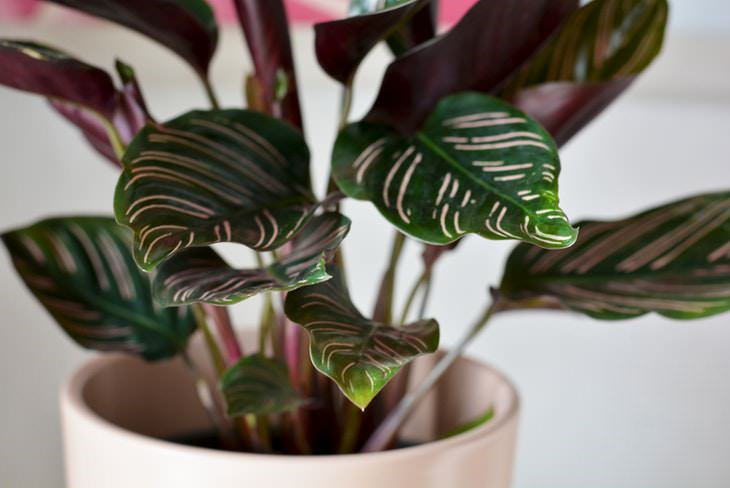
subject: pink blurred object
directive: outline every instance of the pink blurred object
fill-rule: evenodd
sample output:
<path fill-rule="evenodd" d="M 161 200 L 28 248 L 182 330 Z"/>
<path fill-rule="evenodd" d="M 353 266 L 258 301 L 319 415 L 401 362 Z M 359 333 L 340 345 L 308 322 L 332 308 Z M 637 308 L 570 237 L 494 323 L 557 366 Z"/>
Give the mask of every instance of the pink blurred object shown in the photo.
<path fill-rule="evenodd" d="M 344 15 L 347 8 L 348 0 L 286 0 L 290 17 L 297 22 L 311 23 L 334 19 Z M 0 20 L 11 19 L 29 19 L 40 10 L 40 0 L 1 0 L 0 5 Z M 457 21 L 476 0 L 441 0 L 441 22 L 449 24 Z M 231 0 L 208 0 L 215 6 L 219 18 L 228 21 L 234 21 L 235 17 Z"/>
<path fill-rule="evenodd" d="M 24 19 L 33 16 L 37 11 L 39 7 L 39 3 L 35 0 L 3 0 L 0 4 L 0 19 Z"/>

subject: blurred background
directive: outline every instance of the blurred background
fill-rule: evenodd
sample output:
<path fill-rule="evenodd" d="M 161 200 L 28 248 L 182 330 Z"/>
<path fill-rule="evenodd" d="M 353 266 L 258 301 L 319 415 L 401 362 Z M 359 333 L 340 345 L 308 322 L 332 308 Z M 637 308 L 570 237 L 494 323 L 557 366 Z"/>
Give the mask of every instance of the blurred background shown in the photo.
<path fill-rule="evenodd" d="M 505 314 L 471 346 L 470 354 L 495 364 L 514 380 L 522 394 L 523 408 L 515 488 L 673 488 L 730 486 L 730 420 L 730 315 L 681 324 L 651 315 L 629 322 L 601 323 L 580 316 L 551 312 Z M 664 54 L 631 91 L 571 143 L 562 154 L 561 194 L 563 207 L 575 221 L 587 217 L 615 218 L 686 195 L 730 188 L 730 157 L 726 144 L 730 128 L 730 6 L 728 0 L 671 0 L 672 18 Z M 62 488 L 62 459 L 57 402 L 58 385 L 88 356 L 70 342 L 24 289 L 1 248 L 0 303 L 0 486 Z M 0 228 L 25 225 L 44 216 L 79 213 L 110 214 L 116 171 L 86 147 L 75 130 L 50 111 L 43 100 L 0 87 Z M 89 62 L 110 69 L 116 56 L 135 66 L 153 113 L 161 120 L 206 104 L 197 82 L 183 63 L 164 49 L 124 29 L 28 0 L 0 0 L 0 37 L 33 38 L 62 48 Z M 472 238 L 440 263 L 430 312 L 441 321 L 444 345 L 452 344 L 480 309 L 490 284 L 498 283 L 510 244 Z M 294 41 L 315 175 L 321 188 L 335 131 L 339 87 L 316 66 L 310 22 L 341 15 L 347 0 L 299 0 L 288 3 L 296 24 Z M 345 245 L 352 291 L 360 307 L 369 310 L 393 232 L 368 203 L 348 203 L 345 210 L 355 223 Z M 242 80 L 250 65 L 227 1 L 218 1 L 220 21 L 226 22 L 212 76 L 226 106 L 241 106 Z M 358 78 L 355 116 L 363 113 L 372 100 L 389 55 L 381 49 L 369 57 Z M 399 283 L 406 288 L 419 270 L 419 246 L 411 244 Z M 473 1 L 442 0 L 445 23 L 455 20 Z M 236 309 L 239 325 L 254 324 L 252 303 Z"/>

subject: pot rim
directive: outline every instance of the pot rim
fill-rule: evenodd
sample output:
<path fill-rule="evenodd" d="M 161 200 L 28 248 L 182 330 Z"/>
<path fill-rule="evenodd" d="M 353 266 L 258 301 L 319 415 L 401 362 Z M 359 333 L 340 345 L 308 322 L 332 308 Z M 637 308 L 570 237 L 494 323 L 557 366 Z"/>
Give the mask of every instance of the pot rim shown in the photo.
<path fill-rule="evenodd" d="M 459 359 L 491 371 L 508 387 L 514 400 L 508 410 L 502 415 L 483 425 L 452 437 L 432 441 L 422 444 L 385 451 L 368 453 L 309 455 L 269 454 L 228 451 L 180 444 L 144 435 L 121 427 L 105 419 L 92 410 L 86 403 L 83 396 L 84 387 L 93 376 L 103 367 L 112 367 L 117 363 L 127 362 L 131 357 L 120 354 L 111 353 L 106 356 L 98 357 L 87 361 L 62 383 L 59 396 L 61 407 L 71 409 L 86 422 L 98 429 L 107 430 L 110 434 L 129 441 L 144 444 L 149 448 L 164 450 L 174 449 L 181 453 L 214 455 L 226 459 L 247 459 L 259 462 L 267 462 L 293 464 L 305 464 L 325 461 L 329 463 L 338 462 L 355 462 L 359 460 L 373 461 L 382 458 L 394 459 L 416 457 L 437 451 L 446 450 L 453 446 L 471 444 L 493 436 L 505 425 L 514 420 L 519 411 L 521 403 L 519 392 L 507 376 L 487 362 L 481 361 L 468 356 L 463 356 Z"/>

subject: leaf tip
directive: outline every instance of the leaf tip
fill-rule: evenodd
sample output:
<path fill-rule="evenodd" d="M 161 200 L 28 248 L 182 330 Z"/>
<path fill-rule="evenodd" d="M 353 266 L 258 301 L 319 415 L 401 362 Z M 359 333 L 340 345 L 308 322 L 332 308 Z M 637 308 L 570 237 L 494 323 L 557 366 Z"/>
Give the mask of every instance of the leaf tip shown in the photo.
<path fill-rule="evenodd" d="M 562 213 L 561 218 L 548 221 L 544 220 L 538 223 L 534 227 L 534 231 L 529 234 L 534 244 L 547 249 L 562 249 L 570 247 L 574 245 L 578 238 L 579 232 L 579 228 L 572 225 L 566 217 Z"/>

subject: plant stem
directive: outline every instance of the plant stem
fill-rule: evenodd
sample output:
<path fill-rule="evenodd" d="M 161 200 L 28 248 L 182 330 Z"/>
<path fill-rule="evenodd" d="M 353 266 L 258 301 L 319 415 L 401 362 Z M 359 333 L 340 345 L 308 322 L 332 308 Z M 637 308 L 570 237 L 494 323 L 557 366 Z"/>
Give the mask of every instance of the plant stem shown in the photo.
<path fill-rule="evenodd" d="M 226 351 L 227 357 L 227 365 L 235 364 L 243 355 L 243 353 L 239 343 L 228 312 L 227 308 L 206 304 L 202 304 L 203 310 L 211 317 L 220 338 Z"/>
<path fill-rule="evenodd" d="M 314 389 L 315 373 L 309 354 L 309 341 L 305 334 L 301 333 L 300 336 L 298 346 L 300 350 L 298 356 L 299 365 L 298 370 L 298 376 L 294 384 L 304 398 L 315 398 Z M 312 431 L 311 426 L 313 416 L 311 408 L 307 405 L 297 409 L 290 414 L 293 425 L 293 432 L 294 442 L 298 449 L 303 454 L 311 454 L 313 450 L 309 437 Z M 291 325 L 295 327 L 300 327 L 296 324 Z"/>
<path fill-rule="evenodd" d="M 374 320 L 380 321 L 387 324 L 392 324 L 392 318 L 393 299 L 395 284 L 396 272 L 406 238 L 404 234 L 396 230 L 391 250 L 388 267 L 384 273 L 381 283 L 377 301 L 373 316 Z"/>
<path fill-rule="evenodd" d="M 239 446 L 236 438 L 225 419 L 221 414 L 221 411 L 208 384 L 197 368 L 194 362 L 186 351 L 181 355 L 188 371 L 193 379 L 198 397 L 201 403 L 208 415 L 218 434 L 223 445 L 230 449 L 235 449 Z"/>
<path fill-rule="evenodd" d="M 301 409 L 297 409 L 289 413 L 292 424 L 293 435 L 298 451 L 302 454 L 308 455 L 312 453 L 312 450 L 306 435 L 305 422 L 302 416 Z"/>
<path fill-rule="evenodd" d="M 418 404 L 433 387 L 449 368 L 462 354 L 468 345 L 487 325 L 494 314 L 499 310 L 500 302 L 496 301 L 487 307 L 483 314 L 472 326 L 460 342 L 456 345 L 437 363 L 424 380 L 415 390 L 407 394 L 376 430 L 363 447 L 362 452 L 375 452 L 384 450 L 396 436 L 399 429 Z"/>
<path fill-rule="evenodd" d="M 347 81 L 343 88 L 341 98 L 340 111 L 338 127 L 338 132 L 347 126 L 350 113 L 352 108 L 353 94 L 353 85 L 354 79 L 352 75 Z"/>
<path fill-rule="evenodd" d="M 220 104 L 218 98 L 207 74 L 201 74 L 200 79 L 203 85 L 205 92 L 210 104 L 213 109 L 220 109 Z"/>
<path fill-rule="evenodd" d="M 275 321 L 275 312 L 273 308 L 273 303 L 271 293 L 265 293 L 263 298 L 264 302 L 262 307 L 260 324 L 259 329 L 259 353 L 266 355 L 267 346 L 267 340 L 271 337 L 273 325 Z"/>
<path fill-rule="evenodd" d="M 338 121 L 337 136 L 339 132 L 347 126 L 348 121 L 352 106 L 353 96 L 353 77 L 351 77 L 343 87 L 341 96 L 340 109 Z M 331 168 L 327 181 L 327 188 L 326 193 L 329 194 L 340 190 L 334 180 Z M 334 207 L 338 211 L 340 206 L 339 201 Z"/>
<path fill-rule="evenodd" d="M 283 321 L 284 322 L 283 339 L 283 352 L 284 358 L 290 377 L 291 382 L 296 385 L 301 381 L 301 343 L 303 339 L 303 329 L 298 325 L 292 322 L 285 317 Z"/>
<path fill-rule="evenodd" d="M 423 272 L 416 281 L 412 287 L 409 293 L 400 318 L 399 324 L 405 324 L 408 319 L 408 316 L 414 302 L 416 296 L 418 292 L 423 286 L 427 284 L 430 279 L 430 270 L 426 269 Z M 419 319 L 423 317 L 419 317 Z"/>
<path fill-rule="evenodd" d="M 218 377 L 222 376 L 226 369 L 226 365 L 221 352 L 209 327 L 206 315 L 201 305 L 193 305 L 192 309 L 198 328 L 202 333 L 209 353 Z"/>
<path fill-rule="evenodd" d="M 363 414 L 355 405 L 348 401 L 345 404 L 344 422 L 342 436 L 338 450 L 338 454 L 345 454 L 353 452 L 356 447 L 362 423 Z"/>
<path fill-rule="evenodd" d="M 418 320 L 422 320 L 426 315 L 426 311 L 432 288 L 433 278 L 433 273 L 429 272 L 422 298 L 418 313 Z"/>
<path fill-rule="evenodd" d="M 272 295 L 269 291 L 263 295 L 263 302 L 259 326 L 259 353 L 266 354 L 267 350 L 266 344 L 268 339 L 272 336 L 272 330 L 277 318 L 277 314 L 274 305 Z M 262 269 L 267 267 L 263 254 L 254 251 L 254 255 L 258 266 Z M 272 348 L 276 349 L 272 338 Z"/>
<path fill-rule="evenodd" d="M 264 415 L 257 416 L 252 416 L 257 434 L 258 439 L 260 443 L 260 447 L 263 452 L 272 452 L 272 446 L 270 434 L 270 427 L 269 423 L 268 416 Z"/>

